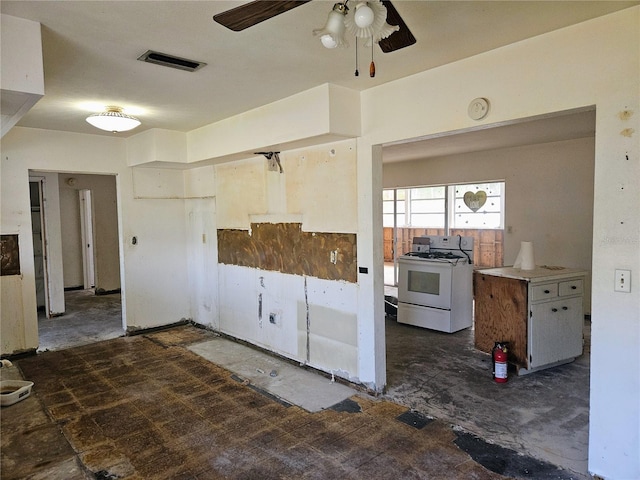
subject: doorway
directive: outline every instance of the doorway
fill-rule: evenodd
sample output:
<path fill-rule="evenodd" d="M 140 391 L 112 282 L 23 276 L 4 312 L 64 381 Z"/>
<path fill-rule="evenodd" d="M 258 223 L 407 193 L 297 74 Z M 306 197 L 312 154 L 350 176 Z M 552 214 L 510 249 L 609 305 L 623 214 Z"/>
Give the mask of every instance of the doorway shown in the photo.
<path fill-rule="evenodd" d="M 56 350 L 95 342 L 124 335 L 125 327 L 122 311 L 120 280 L 120 259 L 116 179 L 115 175 L 74 174 L 46 172 L 46 187 L 50 195 L 41 205 L 41 210 L 47 221 L 44 226 L 50 227 L 43 236 L 49 257 L 58 260 L 50 263 L 50 283 L 55 281 L 55 288 L 62 293 L 65 305 L 60 315 L 50 318 L 40 312 L 38 316 L 39 350 Z M 34 232 L 38 229 L 34 219 Z"/>
<path fill-rule="evenodd" d="M 478 132 L 455 132 L 435 139 L 438 155 L 431 155 L 429 141 L 418 141 L 410 147 L 406 145 L 383 147 L 383 188 L 406 188 L 416 185 L 450 184 L 504 178 L 506 187 L 503 263 L 512 266 L 521 241 L 532 240 L 535 246 L 537 264 L 557 265 L 591 270 L 592 238 L 578 233 L 592 230 L 595 151 L 595 111 L 591 109 L 560 113 L 552 117 L 524 119 L 516 125 L 491 128 Z M 586 475 L 588 458 L 590 347 L 590 319 L 586 315 L 583 332 L 584 352 L 573 363 L 523 376 L 509 377 L 508 402 L 501 401 L 505 389 L 497 390 L 492 378 L 490 355 L 475 350 L 473 327 L 451 335 L 400 324 L 390 315 L 384 321 L 387 359 L 387 392 L 392 399 L 423 413 L 444 419 L 489 441 L 534 456 L 571 471 Z M 590 298 L 585 298 L 585 313 L 590 313 Z M 447 155 L 442 154 L 444 146 L 455 151 Z M 507 144 L 498 142 L 504 133 Z M 579 170 L 578 179 L 571 175 Z"/>

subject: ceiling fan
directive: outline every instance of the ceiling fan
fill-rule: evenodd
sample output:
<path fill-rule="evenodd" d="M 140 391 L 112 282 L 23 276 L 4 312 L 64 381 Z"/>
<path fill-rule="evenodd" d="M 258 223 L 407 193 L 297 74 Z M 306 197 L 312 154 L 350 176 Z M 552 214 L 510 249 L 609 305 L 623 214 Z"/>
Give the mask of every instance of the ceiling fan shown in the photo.
<path fill-rule="evenodd" d="M 241 31 L 269 19 L 305 4 L 311 0 L 256 0 L 213 16 L 214 21 L 234 31 Z M 386 21 L 389 25 L 398 27 L 398 29 L 385 38 L 380 39 L 378 43 L 383 53 L 389 53 L 414 44 L 416 40 L 390 0 L 379 0 L 386 8 L 387 14 Z M 349 0 L 345 0 L 335 5 L 341 5 L 345 7 Z"/>

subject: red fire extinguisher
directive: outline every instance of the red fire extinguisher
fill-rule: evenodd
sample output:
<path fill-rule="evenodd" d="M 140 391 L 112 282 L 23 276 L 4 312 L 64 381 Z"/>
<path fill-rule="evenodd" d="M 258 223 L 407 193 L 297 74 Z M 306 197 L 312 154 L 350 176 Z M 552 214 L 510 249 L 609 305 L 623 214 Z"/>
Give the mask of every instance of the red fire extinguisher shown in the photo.
<path fill-rule="evenodd" d="M 493 377 L 496 383 L 503 383 L 507 382 L 508 377 L 507 368 L 507 346 L 507 342 L 496 342 L 492 351 L 493 367 Z"/>

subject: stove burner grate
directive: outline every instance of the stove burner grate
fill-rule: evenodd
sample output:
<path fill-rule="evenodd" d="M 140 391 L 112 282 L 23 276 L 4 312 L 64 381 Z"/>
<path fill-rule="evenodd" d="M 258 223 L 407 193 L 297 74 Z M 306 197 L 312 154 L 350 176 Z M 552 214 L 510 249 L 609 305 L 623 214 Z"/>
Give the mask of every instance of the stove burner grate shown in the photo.
<path fill-rule="evenodd" d="M 409 256 L 427 259 L 452 259 L 450 260 L 465 258 L 459 255 L 456 255 L 450 252 L 435 252 L 409 252 L 405 255 Z"/>

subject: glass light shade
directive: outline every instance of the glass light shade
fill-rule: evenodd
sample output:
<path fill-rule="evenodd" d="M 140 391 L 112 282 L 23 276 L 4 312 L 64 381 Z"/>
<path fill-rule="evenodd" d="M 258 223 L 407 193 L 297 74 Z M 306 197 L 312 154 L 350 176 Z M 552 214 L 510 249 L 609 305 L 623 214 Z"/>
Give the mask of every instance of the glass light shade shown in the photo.
<path fill-rule="evenodd" d="M 371 46 L 371 44 L 379 42 L 381 39 L 386 38 L 399 29 L 399 26 L 392 26 L 386 23 L 387 11 L 385 7 L 380 0 L 367 0 L 369 1 L 359 3 L 345 18 L 345 26 L 349 33 L 357 37 L 366 39 L 365 46 Z M 361 26 L 357 17 L 360 11 L 365 11 L 370 9 L 374 17 L 368 26 Z"/>
<path fill-rule="evenodd" d="M 331 35 L 327 34 L 326 35 L 322 35 L 320 39 L 323 46 L 329 49 L 332 49 L 337 47 L 337 43 L 333 38 Z"/>
<path fill-rule="evenodd" d="M 137 118 L 123 113 L 121 107 L 107 107 L 107 111 L 100 113 L 91 115 L 85 119 L 86 121 L 97 128 L 115 133 L 134 129 L 142 123 Z"/>
<path fill-rule="evenodd" d="M 320 36 L 322 44 L 327 48 L 343 47 L 348 46 L 348 44 L 344 37 L 344 34 L 346 29 L 344 21 L 345 16 L 349 9 L 343 4 L 337 2 L 329 14 L 324 28 L 315 30 L 313 31 L 313 35 Z"/>
<path fill-rule="evenodd" d="M 374 20 L 374 14 L 373 10 L 369 7 L 367 3 L 359 3 L 356 7 L 354 14 L 354 20 L 357 26 L 361 28 L 365 28 L 371 26 Z"/>

